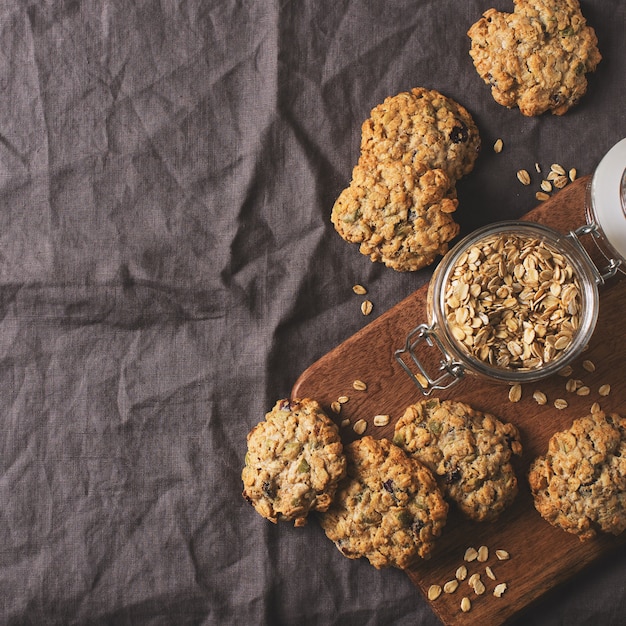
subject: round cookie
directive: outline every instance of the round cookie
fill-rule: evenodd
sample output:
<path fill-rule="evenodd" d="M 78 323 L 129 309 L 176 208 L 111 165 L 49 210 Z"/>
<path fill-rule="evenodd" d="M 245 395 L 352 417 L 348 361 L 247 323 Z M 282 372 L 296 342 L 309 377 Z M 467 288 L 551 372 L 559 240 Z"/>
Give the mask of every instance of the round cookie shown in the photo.
<path fill-rule="evenodd" d="M 279 520 L 294 520 L 295 527 L 304 525 L 309 511 L 324 511 L 329 507 L 339 482 L 346 475 L 346 461 L 337 426 L 323 411 L 318 403 L 311 399 L 284 399 L 277 402 L 265 418 L 250 431 L 247 438 L 248 449 L 242 474 L 244 498 L 249 501 L 260 515 L 275 523 Z"/>
<path fill-rule="evenodd" d="M 419 557 L 428 559 L 446 521 L 448 507 L 430 471 L 422 464 L 408 457 L 403 451 L 385 439 L 377 440 L 368 435 L 347 445 L 345 450 L 348 461 L 348 476 L 341 484 L 331 508 L 320 516 L 320 522 L 326 534 L 346 557 L 355 559 L 365 556 L 375 568 L 394 566 L 401 569 L 409 568 Z"/>
<path fill-rule="evenodd" d="M 536 509 L 544 519 L 554 526 L 576 535 L 583 541 L 593 537 L 598 531 L 618 535 L 626 529 L 626 418 L 614 414 L 607 416 L 599 411 L 573 421 L 569 429 L 554 434 L 549 441 L 547 453 L 532 462 L 528 477 Z"/>
<path fill-rule="evenodd" d="M 413 167 L 416 172 L 423 173 L 428 169 L 443 169 L 453 183 L 472 170 L 480 148 L 480 138 L 476 124 L 467 110 L 455 101 L 436 91 L 420 87 L 387 98 L 371 111 L 371 116 L 362 124 L 361 152 L 371 154 L 381 161 L 396 160 Z"/>
<path fill-rule="evenodd" d="M 536 116 L 548 111 L 560 116 L 579 101 L 587 89 L 586 73 L 594 71 L 602 58 L 597 46 L 597 39 L 594 29 L 587 25 L 577 0 L 514 0 L 514 13 L 504 13 L 491 8 L 467 31 L 471 41 L 470 54 L 478 74 L 491 88 L 492 96 L 497 103 L 509 108 L 517 106 L 523 115 Z"/>
<path fill-rule="evenodd" d="M 518 492 L 517 478 L 510 461 L 512 454 L 521 455 L 522 449 L 517 429 L 514 425 L 500 421 L 492 415 L 479 412 L 463 402 L 445 401 L 441 402 L 437 399 L 424 399 L 408 407 L 395 426 L 393 442 L 433 471 L 445 495 L 454 501 L 464 515 L 475 521 L 493 520 L 512 503 Z"/>
<path fill-rule="evenodd" d="M 448 242 L 458 234 L 459 226 L 451 217 L 457 206 L 454 187 L 442 169 L 431 169 L 419 174 L 415 169 L 399 160 L 379 161 L 370 154 L 363 154 L 354 169 L 351 183 L 339 196 L 332 209 L 331 220 L 337 231 L 344 240 L 354 243 L 360 243 L 360 252 L 398 271 L 413 271 L 431 264 L 437 256 L 445 254 L 448 248 Z"/>

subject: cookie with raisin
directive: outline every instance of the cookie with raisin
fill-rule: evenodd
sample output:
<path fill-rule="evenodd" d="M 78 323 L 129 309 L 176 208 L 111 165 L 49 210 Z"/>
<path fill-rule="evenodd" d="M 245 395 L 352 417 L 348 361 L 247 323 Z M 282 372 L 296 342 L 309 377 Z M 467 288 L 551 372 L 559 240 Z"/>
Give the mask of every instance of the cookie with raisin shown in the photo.
<path fill-rule="evenodd" d="M 513 424 L 503 422 L 491 414 L 478 411 L 466 403 L 433 399 L 424 399 L 408 407 L 395 426 L 393 442 L 414 458 L 425 464 L 435 475 L 443 492 L 467 518 L 477 521 L 490 521 L 496 519 L 514 500 L 518 492 L 518 482 L 511 460 L 513 455 L 521 455 L 522 447 L 518 430 Z"/>
<path fill-rule="evenodd" d="M 587 24 L 577 0 L 514 0 L 514 11 L 510 13 L 489 9 L 470 28 L 467 34 L 471 40 L 470 55 L 478 74 L 491 88 L 492 96 L 497 103 L 509 108 L 517 107 L 524 116 L 537 116 L 547 111 L 561 116 L 577 103 L 587 90 L 587 74 L 594 71 L 601 59 L 595 30 Z"/>
<path fill-rule="evenodd" d="M 310 511 L 324 511 L 329 507 L 339 482 L 346 475 L 346 461 L 337 425 L 326 415 L 317 401 L 308 398 L 279 400 L 265 418 L 250 431 L 247 437 L 247 451 L 242 476 L 244 497 L 260 515 L 275 523 L 280 520 L 293 521 L 295 526 L 303 526 Z"/>
<path fill-rule="evenodd" d="M 554 526 L 579 537 L 581 541 L 587 540 L 599 533 L 620 534 L 626 529 L 626 419 L 617 414 L 606 415 L 602 410 L 574 420 L 570 428 L 556 433 L 549 440 L 546 454 L 535 459 L 530 466 L 528 478 L 536 509 L 544 519 Z"/>
<path fill-rule="evenodd" d="M 336 230 L 345 241 L 359 244 L 359 251 L 374 261 L 378 261 L 397 271 L 413 271 L 425 267 L 448 250 L 448 242 L 458 234 L 459 227 L 452 217 L 458 203 L 454 187 L 444 169 L 428 169 L 420 173 L 411 166 L 398 159 L 382 161 L 367 153 L 362 155 L 354 169 L 350 184 L 339 196 L 332 209 L 331 220 Z"/>
<path fill-rule="evenodd" d="M 354 559 L 364 557 L 376 568 L 391 567 L 406 569 L 421 559 L 429 558 L 447 519 L 448 506 L 431 472 L 422 464 L 406 455 L 402 450 L 385 439 L 379 440 L 366 436 L 347 445 L 345 451 L 348 461 L 348 475 L 341 484 L 334 501 L 328 511 L 320 515 L 320 522 L 325 532 L 344 556 Z"/>
<path fill-rule="evenodd" d="M 442 169 L 453 183 L 472 170 L 480 149 L 480 137 L 477 126 L 467 109 L 454 100 L 435 90 L 419 87 L 386 98 L 383 102 L 372 109 L 370 116 L 361 126 L 361 152 L 371 154 L 382 162 L 396 160 L 405 165 L 410 165 L 419 175 L 429 169 Z"/>

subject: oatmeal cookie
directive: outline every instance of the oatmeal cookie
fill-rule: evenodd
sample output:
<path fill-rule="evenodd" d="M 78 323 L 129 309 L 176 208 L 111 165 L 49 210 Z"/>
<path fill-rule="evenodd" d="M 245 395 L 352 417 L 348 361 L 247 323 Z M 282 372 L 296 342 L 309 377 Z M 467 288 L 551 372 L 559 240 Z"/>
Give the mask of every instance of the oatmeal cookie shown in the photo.
<path fill-rule="evenodd" d="M 431 469 L 437 478 L 444 494 L 454 502 L 465 516 L 476 521 L 493 520 L 512 503 L 518 491 L 517 479 L 510 461 L 512 454 L 521 455 L 522 448 L 516 426 L 501 421 L 492 415 L 480 412 L 461 402 L 424 399 L 408 407 L 396 425 L 394 433 L 393 442 Z"/>
<path fill-rule="evenodd" d="M 554 526 L 576 535 L 583 541 L 593 537 L 598 531 L 618 535 L 626 529 L 626 418 L 613 414 L 608 416 L 599 411 L 573 421 L 569 429 L 554 434 L 548 444 L 547 453 L 532 462 L 528 476 L 535 507 L 544 519 Z"/>
<path fill-rule="evenodd" d="M 467 110 L 454 100 L 434 90 L 419 87 L 387 98 L 371 111 L 371 116 L 362 124 L 361 152 L 371 154 L 381 161 L 396 160 L 412 167 L 417 173 L 422 174 L 429 169 L 442 169 L 453 183 L 472 170 L 480 148 L 480 138 L 476 124 Z"/>
<path fill-rule="evenodd" d="M 560 116 L 577 103 L 587 90 L 587 73 L 594 71 L 602 58 L 597 46 L 597 39 L 594 29 L 588 25 L 581 12 L 578 0 L 514 0 L 514 13 L 507 13 L 490 9 L 467 31 L 471 42 L 470 54 L 478 74 L 491 88 L 492 96 L 497 103 L 509 108 L 517 106 L 523 115 L 536 116 L 548 111 Z"/>
<path fill-rule="evenodd" d="M 248 449 L 242 474 L 244 498 L 249 501 L 260 515 L 275 523 L 279 520 L 293 520 L 295 526 L 304 526 L 308 513 L 313 510 L 324 511 L 329 507 L 339 482 L 346 475 L 346 461 L 337 426 L 323 411 L 318 403 L 311 399 L 284 399 L 279 401 L 260 423 L 251 430 L 247 438 Z"/>
<path fill-rule="evenodd" d="M 353 171 L 351 183 L 339 196 L 332 209 L 331 220 L 340 236 L 348 242 L 359 243 L 361 253 L 398 271 L 413 271 L 431 264 L 437 256 L 445 254 L 448 248 L 448 242 L 459 233 L 459 225 L 450 217 L 458 205 L 454 188 L 447 174 L 442 169 L 430 169 L 420 174 L 411 166 L 396 160 L 379 161 L 370 154 L 363 154 Z"/>
<path fill-rule="evenodd" d="M 446 521 L 448 507 L 430 471 L 387 440 L 378 440 L 366 436 L 347 445 L 348 476 L 341 484 L 330 510 L 320 516 L 320 522 L 326 534 L 347 558 L 365 557 L 377 568 L 393 566 L 404 569 L 414 564 L 419 557 L 428 558 L 434 547 L 435 538 L 439 536 Z"/>

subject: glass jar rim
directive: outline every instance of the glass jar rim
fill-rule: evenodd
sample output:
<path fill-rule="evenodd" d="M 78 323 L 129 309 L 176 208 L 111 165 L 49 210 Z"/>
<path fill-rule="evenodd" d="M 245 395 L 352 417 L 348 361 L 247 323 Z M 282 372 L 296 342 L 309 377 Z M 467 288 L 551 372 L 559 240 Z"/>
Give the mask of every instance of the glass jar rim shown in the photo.
<path fill-rule="evenodd" d="M 531 382 L 552 375 L 573 361 L 586 345 L 594 332 L 599 308 L 599 295 L 594 273 L 580 251 L 572 242 L 568 235 L 563 234 L 550 227 L 535 222 L 511 220 L 489 224 L 474 231 L 462 239 L 444 256 L 433 279 L 432 292 L 433 321 L 439 330 L 446 348 L 453 360 L 462 364 L 464 368 L 489 378 L 511 383 Z M 545 242 L 547 246 L 561 253 L 572 266 L 579 279 L 580 285 L 580 318 L 578 328 L 569 347 L 555 359 L 535 368 L 523 369 L 508 368 L 489 364 L 472 355 L 469 351 L 461 347 L 454 337 L 445 317 L 445 288 L 452 272 L 462 254 L 475 245 L 487 239 L 506 234 L 537 238 Z"/>

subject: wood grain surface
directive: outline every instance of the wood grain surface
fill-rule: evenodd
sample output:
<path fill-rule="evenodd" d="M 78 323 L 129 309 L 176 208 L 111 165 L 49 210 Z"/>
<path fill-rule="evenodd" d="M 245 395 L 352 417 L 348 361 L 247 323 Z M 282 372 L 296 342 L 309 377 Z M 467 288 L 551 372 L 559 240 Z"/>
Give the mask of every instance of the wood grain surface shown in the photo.
<path fill-rule="evenodd" d="M 600 290 L 600 312 L 596 330 L 587 349 L 573 364 L 573 378 L 581 379 L 592 390 L 588 396 L 580 396 L 565 390 L 566 378 L 558 375 L 523 387 L 522 399 L 517 403 L 509 402 L 507 385 L 484 381 L 468 375 L 448 391 L 436 393 L 437 397 L 460 400 L 515 424 L 520 430 L 524 447 L 523 457 L 515 463 L 521 490 L 515 502 L 495 523 L 476 523 L 468 521 L 451 508 L 447 524 L 430 560 L 421 562 L 406 574 L 425 595 L 431 584 L 443 584 L 453 578 L 467 548 L 485 545 L 490 549 L 489 561 L 467 563 L 469 573 L 479 572 L 487 590 L 477 597 L 465 580 L 454 593 L 442 595 L 430 604 L 444 624 L 502 624 L 555 586 L 569 579 L 582 569 L 626 543 L 626 532 L 619 536 L 599 536 L 583 543 L 574 536 L 552 527 L 540 517 L 534 508 L 526 479 L 529 462 L 546 451 L 549 438 L 555 432 L 569 427 L 573 419 L 588 414 L 592 403 L 597 402 L 607 412 L 626 412 L 625 322 L 626 282 L 621 274 L 606 283 Z M 337 421 L 365 419 L 368 423 L 366 435 L 392 438 L 395 423 L 407 406 L 423 397 L 393 357 L 394 350 L 403 347 L 406 335 L 418 324 L 426 321 L 426 285 L 365 327 L 304 371 L 293 387 L 292 396 L 316 398 Z M 575 181 L 530 212 L 524 219 L 542 223 L 564 233 L 585 223 L 584 198 L 588 181 L 587 177 Z M 342 395 L 350 397 L 336 417 L 330 410 L 330 404 Z M 388 413 L 392 418 L 388 426 L 374 427 L 373 416 Z M 537 388 L 548 396 L 548 404 L 540 406 L 531 397 Z M 509 587 L 501 598 L 493 597 L 493 588 L 502 581 Z M 603 262 L 591 238 L 584 245 L 596 260 Z M 469 613 L 460 612 L 462 596 L 467 596 L 473 605 Z M 506 549 L 511 556 L 510 560 L 500 561 L 495 557 L 495 549 Z M 346 443 L 357 437 L 350 427 L 343 427 L 342 435 Z M 368 383 L 365 391 L 355 391 L 351 385 L 356 378 Z M 603 384 L 611 384 L 611 393 L 605 397 L 599 396 L 598 389 Z M 558 398 L 564 398 L 570 406 L 562 411 L 552 404 Z M 586 358 L 594 363 L 597 370 L 588 373 L 581 365 Z M 495 582 L 485 575 L 485 566 L 490 566 L 496 576 Z"/>

